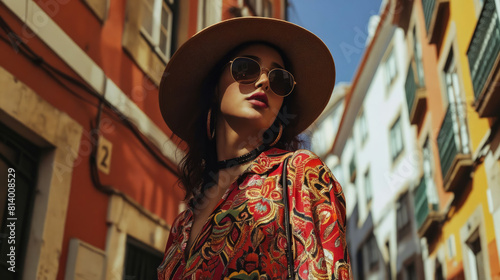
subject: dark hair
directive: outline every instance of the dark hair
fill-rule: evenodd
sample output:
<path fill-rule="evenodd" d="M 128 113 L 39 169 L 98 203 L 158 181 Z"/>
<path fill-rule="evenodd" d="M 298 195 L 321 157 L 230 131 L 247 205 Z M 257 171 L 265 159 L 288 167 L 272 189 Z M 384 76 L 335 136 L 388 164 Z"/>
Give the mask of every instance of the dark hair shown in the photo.
<path fill-rule="evenodd" d="M 188 150 L 179 165 L 180 180 L 186 192 L 185 199 L 195 196 L 202 195 L 205 189 L 214 184 L 211 174 L 216 174 L 217 153 L 216 150 L 215 139 L 209 140 L 207 134 L 207 121 L 208 111 L 212 108 L 212 124 L 214 124 L 219 108 L 215 94 L 216 87 L 223 70 L 227 63 L 241 50 L 251 45 L 258 44 L 263 44 L 269 46 L 278 51 L 282 58 L 285 64 L 284 66 L 289 70 L 286 56 L 275 46 L 266 42 L 255 42 L 247 42 L 236 47 L 220 60 L 205 79 L 201 91 L 200 101 L 204 108 L 195 123 L 195 137 L 191 140 L 186 142 L 188 146 Z M 273 146 L 281 149 L 293 151 L 298 149 L 301 143 L 298 137 L 289 135 L 286 131 L 286 125 L 280 118 L 281 111 L 288 107 L 290 99 L 285 96 L 280 112 L 272 125 L 263 134 L 267 136 L 264 144 L 270 144 L 276 139 L 280 124 L 283 126 L 283 134 L 277 143 Z"/>

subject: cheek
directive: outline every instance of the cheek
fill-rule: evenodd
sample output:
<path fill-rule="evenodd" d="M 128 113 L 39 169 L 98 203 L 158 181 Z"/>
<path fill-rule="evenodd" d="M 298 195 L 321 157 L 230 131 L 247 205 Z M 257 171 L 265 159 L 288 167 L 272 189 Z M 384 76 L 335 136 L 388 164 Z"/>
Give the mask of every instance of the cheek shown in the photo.
<path fill-rule="evenodd" d="M 218 91 L 219 100 L 219 104 L 232 104 L 232 102 L 236 102 L 238 100 L 234 99 L 236 98 L 239 91 L 238 85 L 234 83 L 221 83 L 219 88 Z"/>
<path fill-rule="evenodd" d="M 273 113 L 276 115 L 279 113 L 279 109 L 280 110 L 284 100 L 284 98 L 271 93 L 271 94 L 268 95 L 268 101 Z"/>

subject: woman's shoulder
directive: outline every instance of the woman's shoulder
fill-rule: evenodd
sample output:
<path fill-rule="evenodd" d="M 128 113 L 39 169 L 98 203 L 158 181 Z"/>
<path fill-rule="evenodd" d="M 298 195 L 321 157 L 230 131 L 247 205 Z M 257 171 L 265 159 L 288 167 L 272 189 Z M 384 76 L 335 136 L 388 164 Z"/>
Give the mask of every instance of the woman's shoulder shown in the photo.
<path fill-rule="evenodd" d="M 311 167 L 328 168 L 324 162 L 322 161 L 320 157 L 313 152 L 309 150 L 303 149 L 299 149 L 294 152 L 291 155 L 290 162 L 295 166 L 302 166 L 306 165 Z"/>
<path fill-rule="evenodd" d="M 293 168 L 297 175 L 303 174 L 305 176 L 313 174 L 319 175 L 329 181 L 333 180 L 333 181 L 337 182 L 335 177 L 327 165 L 323 161 L 320 157 L 313 152 L 309 150 L 303 149 L 299 149 L 291 154 L 290 163 L 291 167 Z"/>

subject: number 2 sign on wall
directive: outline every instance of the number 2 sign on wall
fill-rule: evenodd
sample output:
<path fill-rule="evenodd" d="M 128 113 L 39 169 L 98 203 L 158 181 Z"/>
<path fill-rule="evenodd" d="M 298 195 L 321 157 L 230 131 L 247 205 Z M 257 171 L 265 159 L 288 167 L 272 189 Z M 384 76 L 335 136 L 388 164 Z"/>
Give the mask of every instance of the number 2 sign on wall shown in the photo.
<path fill-rule="evenodd" d="M 98 144 L 97 163 L 98 169 L 102 172 L 106 174 L 109 174 L 110 170 L 111 157 L 112 147 L 112 143 L 106 139 L 102 136 L 101 137 L 100 135 Z"/>

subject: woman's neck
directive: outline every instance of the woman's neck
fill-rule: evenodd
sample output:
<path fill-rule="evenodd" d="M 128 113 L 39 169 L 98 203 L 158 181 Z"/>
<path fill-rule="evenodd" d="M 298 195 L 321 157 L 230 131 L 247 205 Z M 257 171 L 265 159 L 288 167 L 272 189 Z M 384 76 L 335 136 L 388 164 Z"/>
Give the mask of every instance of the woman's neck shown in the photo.
<path fill-rule="evenodd" d="M 217 153 L 218 161 L 230 159 L 238 157 L 248 153 L 260 146 L 262 142 L 261 136 L 259 135 L 258 131 L 252 131 L 249 127 L 239 126 L 246 128 L 237 131 L 232 128 L 227 122 L 222 121 L 218 121 L 215 138 L 216 142 Z"/>

